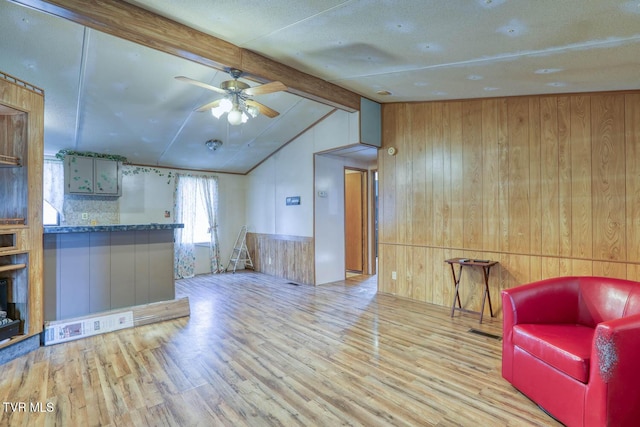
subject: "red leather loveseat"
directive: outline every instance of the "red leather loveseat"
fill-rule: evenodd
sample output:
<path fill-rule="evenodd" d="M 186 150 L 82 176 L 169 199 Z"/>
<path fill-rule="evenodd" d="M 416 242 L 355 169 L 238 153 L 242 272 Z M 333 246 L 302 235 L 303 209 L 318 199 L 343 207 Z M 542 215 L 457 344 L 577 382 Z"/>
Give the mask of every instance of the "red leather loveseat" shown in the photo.
<path fill-rule="evenodd" d="M 626 280 L 600 277 L 557 277 L 502 291 L 503 323 L 503 346 L 502 373 L 503 377 L 547 412 L 567 426 L 640 426 L 640 283 Z"/>

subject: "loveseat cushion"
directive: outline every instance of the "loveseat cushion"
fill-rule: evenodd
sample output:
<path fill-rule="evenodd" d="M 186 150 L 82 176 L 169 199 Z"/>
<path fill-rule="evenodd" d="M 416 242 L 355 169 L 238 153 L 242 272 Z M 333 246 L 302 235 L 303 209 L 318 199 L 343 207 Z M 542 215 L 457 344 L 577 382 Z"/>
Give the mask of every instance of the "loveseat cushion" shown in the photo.
<path fill-rule="evenodd" d="M 513 326 L 513 342 L 515 346 L 519 347 L 534 356 L 577 380 L 586 384 L 588 382 L 592 343 L 595 329 L 583 325 L 565 324 L 519 324 Z"/>

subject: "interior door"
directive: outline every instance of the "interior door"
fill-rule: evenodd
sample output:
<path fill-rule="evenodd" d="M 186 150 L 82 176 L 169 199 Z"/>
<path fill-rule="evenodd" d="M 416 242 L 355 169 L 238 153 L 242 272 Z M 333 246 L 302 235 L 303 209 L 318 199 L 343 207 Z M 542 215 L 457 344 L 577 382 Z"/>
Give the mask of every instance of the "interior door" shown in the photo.
<path fill-rule="evenodd" d="M 359 170 L 345 169 L 345 267 L 347 271 L 363 273 L 364 267 L 364 249 L 365 245 L 364 236 L 365 218 L 364 213 L 364 209 L 366 197 L 365 187 L 366 179 L 365 172 Z"/>

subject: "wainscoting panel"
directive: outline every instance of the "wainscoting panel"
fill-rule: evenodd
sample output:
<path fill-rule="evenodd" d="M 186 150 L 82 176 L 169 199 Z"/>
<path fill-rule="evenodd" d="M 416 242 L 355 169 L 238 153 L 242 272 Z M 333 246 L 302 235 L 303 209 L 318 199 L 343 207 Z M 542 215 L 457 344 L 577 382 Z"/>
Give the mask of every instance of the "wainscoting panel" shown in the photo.
<path fill-rule="evenodd" d="M 490 288 L 494 310 L 500 314 L 499 290 L 536 280 L 561 275 L 598 275 L 640 280 L 640 91 L 535 96 L 435 102 L 383 104 L 383 148 L 397 148 L 396 156 L 384 155 L 379 157 L 379 291 L 417 300 L 448 306 L 452 304 L 453 288 L 450 267 L 443 261 L 454 256 L 496 260 L 501 263 L 491 271 Z M 481 274 L 465 269 L 462 292 L 463 303 L 470 309 L 479 310 Z"/>
<path fill-rule="evenodd" d="M 299 284 L 315 284 L 314 241 L 312 237 L 279 235 L 269 234 L 247 233 L 247 246 L 254 265 L 255 271 L 286 279 Z"/>

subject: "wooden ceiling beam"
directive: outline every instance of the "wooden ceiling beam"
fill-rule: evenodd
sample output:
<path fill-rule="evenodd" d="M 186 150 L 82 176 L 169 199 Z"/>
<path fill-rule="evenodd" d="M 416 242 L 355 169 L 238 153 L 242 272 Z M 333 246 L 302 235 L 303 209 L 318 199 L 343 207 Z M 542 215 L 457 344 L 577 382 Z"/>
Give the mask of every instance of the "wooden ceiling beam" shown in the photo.
<path fill-rule="evenodd" d="M 288 92 L 351 112 L 360 110 L 360 95 L 343 88 L 222 40 L 121 0 L 100 0 L 88 2 L 84 0 L 9 0 L 15 3 L 30 7 L 102 32 L 217 69 L 238 68 L 257 81 L 280 81 L 288 87 Z"/>

